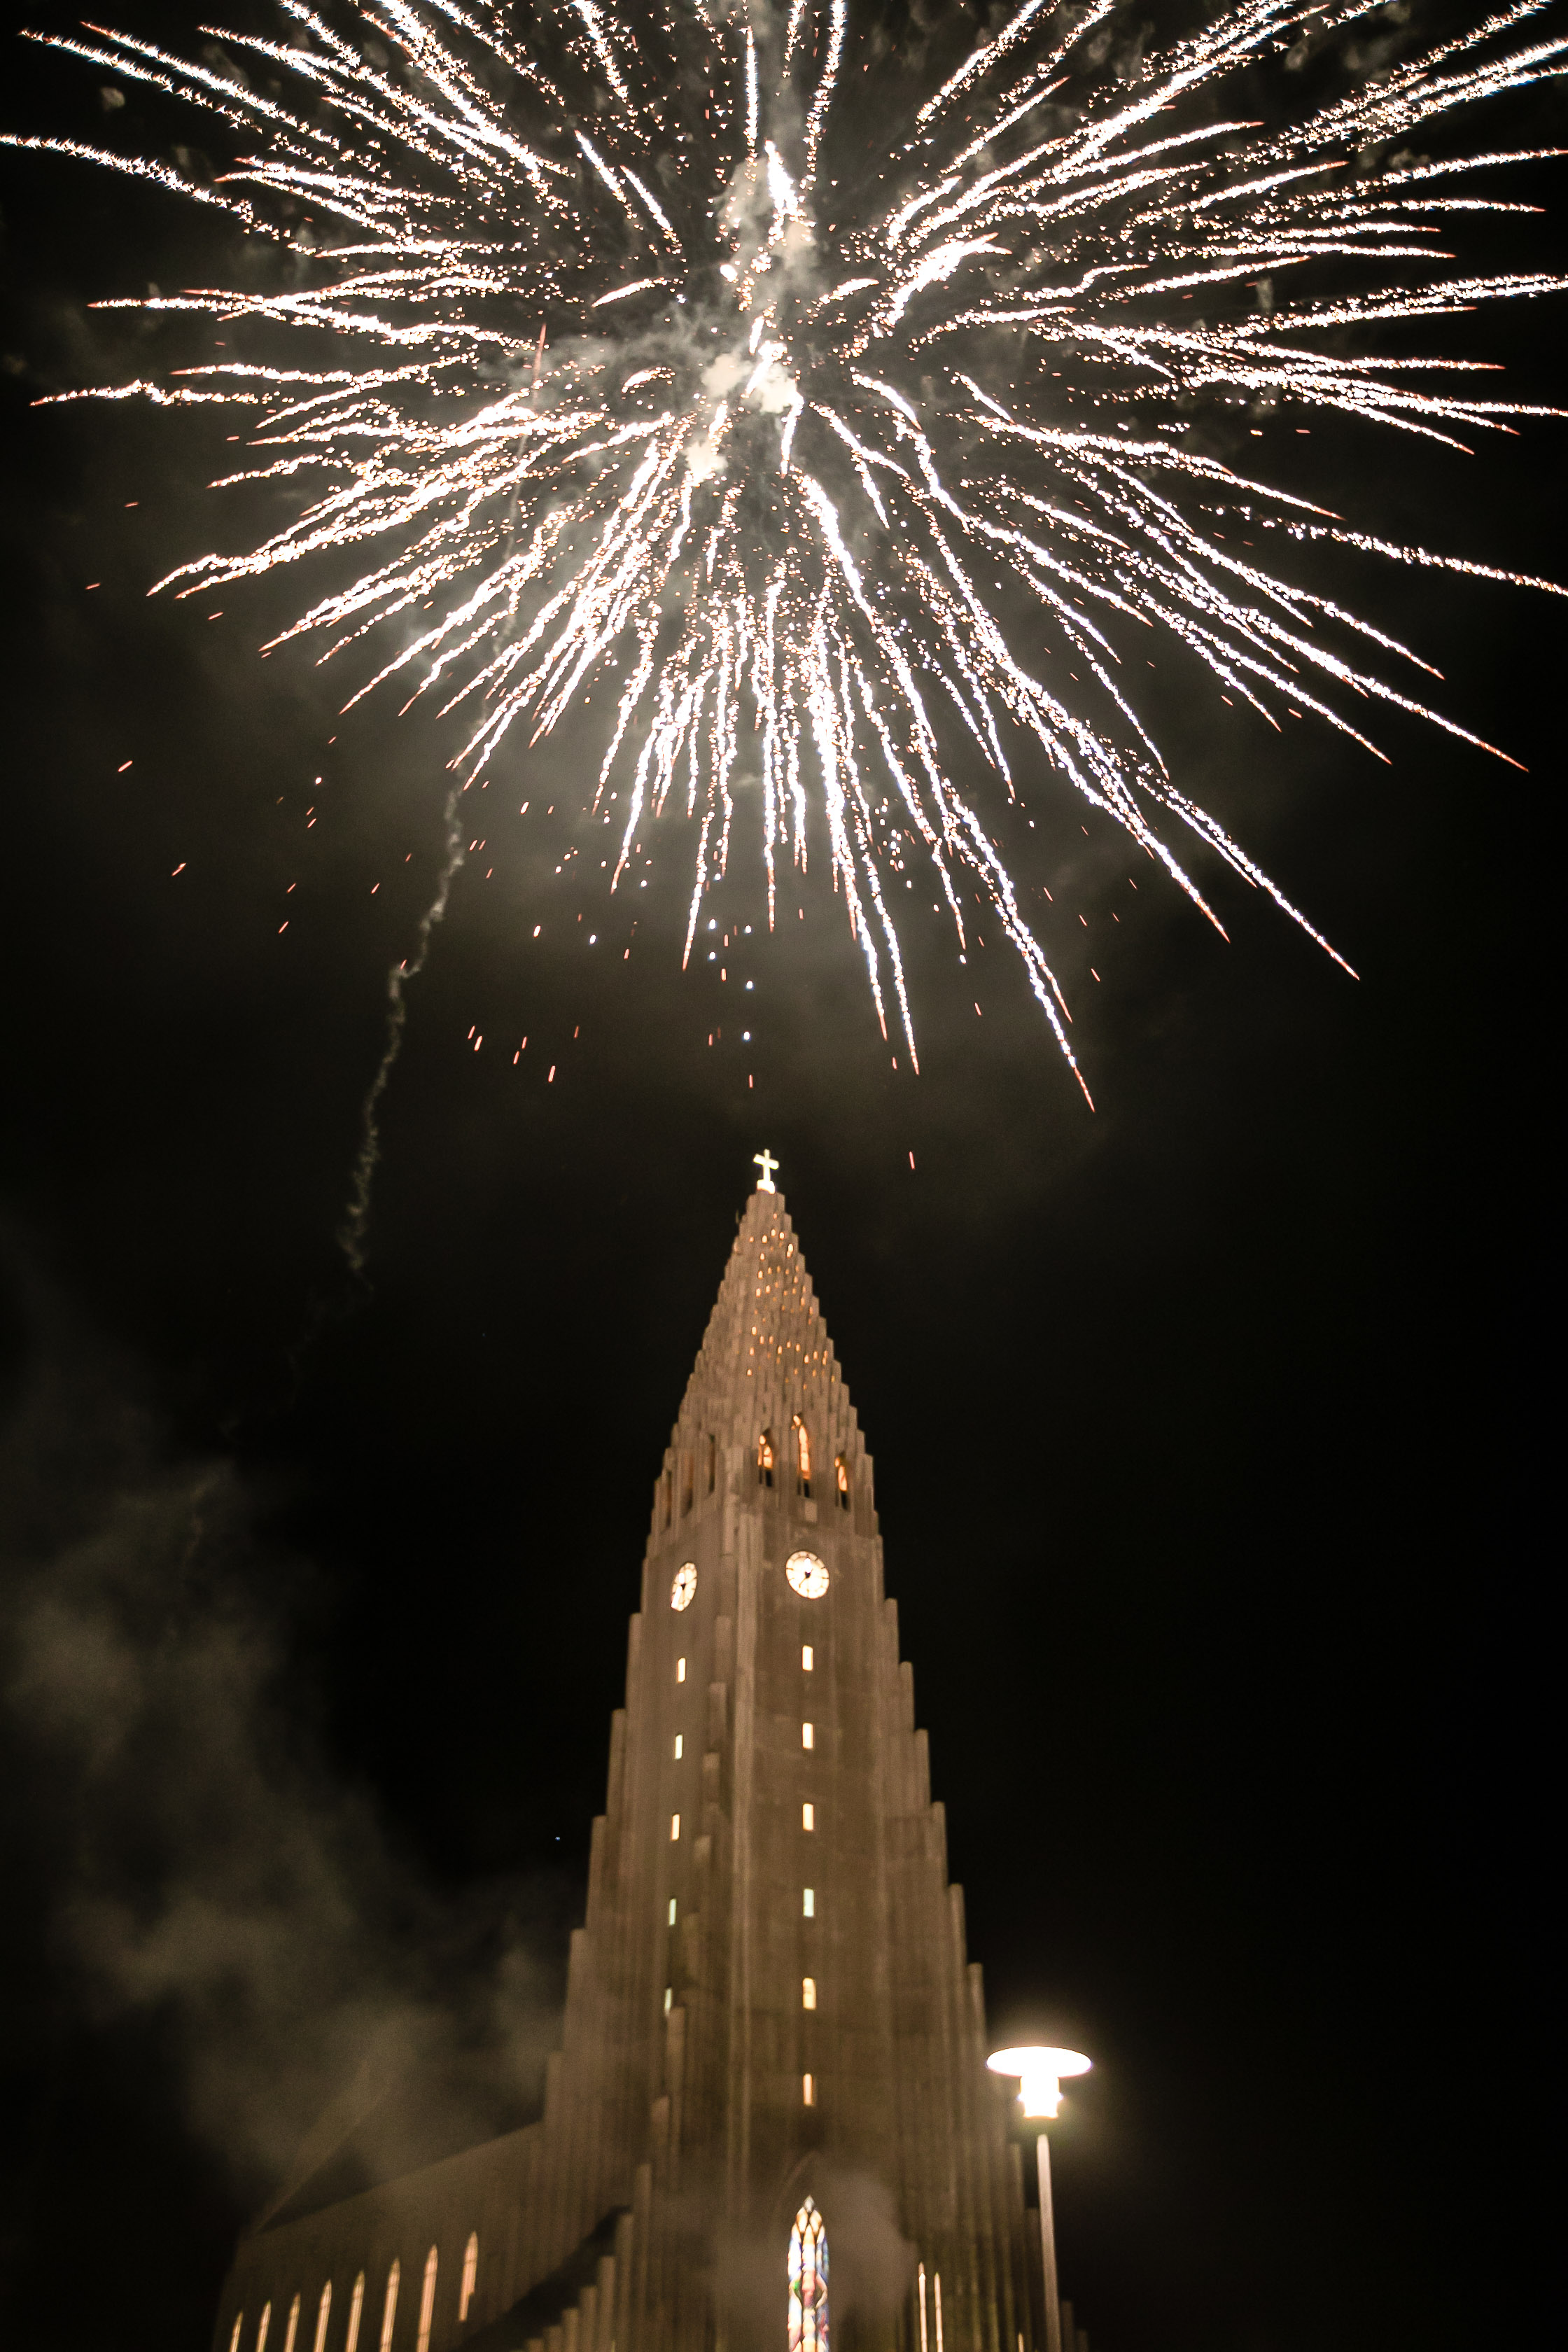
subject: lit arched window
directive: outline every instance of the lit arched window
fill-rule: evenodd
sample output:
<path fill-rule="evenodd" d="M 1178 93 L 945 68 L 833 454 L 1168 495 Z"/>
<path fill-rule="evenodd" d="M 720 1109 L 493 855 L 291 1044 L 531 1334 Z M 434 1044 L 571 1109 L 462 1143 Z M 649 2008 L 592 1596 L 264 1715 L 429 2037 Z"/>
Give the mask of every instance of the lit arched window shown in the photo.
<path fill-rule="evenodd" d="M 846 1457 L 840 1454 L 836 1461 L 836 1489 L 838 1507 L 845 1509 L 849 1509 L 851 1502 L 849 1465 Z"/>
<path fill-rule="evenodd" d="M 428 2352 L 432 2324 L 438 2261 L 437 2248 L 433 2244 L 427 2254 L 424 2273 L 417 2338 L 416 2352 Z"/>
<path fill-rule="evenodd" d="M 759 1480 L 762 1485 L 771 1487 L 773 1483 L 774 1461 L 774 1451 L 771 1430 L 765 1429 L 759 1437 L 757 1457 Z"/>
<path fill-rule="evenodd" d="M 330 2278 L 322 2288 L 319 2303 L 313 2352 L 324 2352 L 331 2313 L 331 2284 Z"/>
<path fill-rule="evenodd" d="M 798 1489 L 802 1494 L 810 1495 L 812 1472 L 810 1442 L 808 1432 L 799 1413 L 793 1416 L 792 1426 L 796 1451 L 797 1464 Z"/>
<path fill-rule="evenodd" d="M 477 2283 L 479 2253 L 479 2240 L 476 2232 L 470 2234 L 466 2246 L 459 2299 L 458 2319 L 461 2324 L 466 2321 Z"/>
<path fill-rule="evenodd" d="M 789 2247 L 788 2352 L 828 2352 L 828 2247 L 822 2216 L 808 2195 L 795 2219 Z"/>
<path fill-rule="evenodd" d="M 295 2352 L 295 2347 L 300 2307 L 300 2295 L 297 2292 L 291 2303 L 287 2327 L 284 2352 Z"/>
<path fill-rule="evenodd" d="M 365 2275 L 363 2271 L 357 2274 L 353 2288 L 345 2342 L 345 2352 L 357 2352 L 365 2287 Z"/>
<path fill-rule="evenodd" d="M 258 2325 L 256 2352 L 265 2352 L 269 2327 L 271 2314 L 271 2305 L 269 2301 L 264 2306 Z"/>
<path fill-rule="evenodd" d="M 244 2315 L 242 2309 L 236 2316 L 230 2338 L 229 2352 L 238 2352 Z"/>
<path fill-rule="evenodd" d="M 395 2259 L 390 2268 L 384 2294 L 379 2352 L 391 2352 L 400 2283 L 400 2263 Z"/>

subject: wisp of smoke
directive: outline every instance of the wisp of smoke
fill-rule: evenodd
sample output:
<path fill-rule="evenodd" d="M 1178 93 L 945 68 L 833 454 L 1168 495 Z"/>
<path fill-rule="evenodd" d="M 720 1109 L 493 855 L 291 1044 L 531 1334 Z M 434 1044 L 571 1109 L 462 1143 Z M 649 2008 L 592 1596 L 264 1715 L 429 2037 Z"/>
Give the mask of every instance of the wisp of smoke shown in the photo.
<path fill-rule="evenodd" d="M 285 1618 L 306 1589 L 300 1568 L 258 1542 L 253 1501 L 229 1465 L 171 1463 L 125 1399 L 119 1374 L 33 1285 L 37 1340 L 25 1389 L 0 1437 L 0 1687 L 15 1791 L 26 1790 L 26 1830 L 48 1853 L 47 1937 L 55 2010 L 97 2024 L 127 2018 L 159 2021 L 189 2134 L 250 2202 L 359 2137 L 351 2160 L 373 2171 L 403 2168 L 517 2121 L 533 2100 L 557 2023 L 551 1976 L 525 1921 L 542 1889 L 493 1886 L 459 1898 L 439 1895 L 388 1834 L 367 1795 L 326 1763 L 303 1710 Z"/>
<path fill-rule="evenodd" d="M 241 352 L 105 394 L 248 419 L 250 458 L 226 479 L 293 495 L 298 510 L 241 553 L 200 556 L 161 583 L 188 595 L 299 565 L 323 574 L 279 639 L 316 638 L 323 659 L 371 656 L 344 707 L 394 679 L 461 719 L 453 768 L 472 784 L 519 726 L 534 743 L 603 680 L 616 705 L 588 814 L 608 831 L 610 887 L 645 886 L 648 828 L 672 807 L 697 831 L 686 954 L 703 898 L 731 860 L 742 732 L 754 737 L 770 921 L 781 856 L 802 865 L 820 827 L 886 1035 L 888 993 L 914 1047 L 893 899 L 926 868 L 965 949 L 965 893 L 993 910 L 1073 1069 L 1065 995 L 1026 919 L 995 835 L 1004 807 L 1042 771 L 1114 821 L 1218 924 L 1173 843 L 1185 834 L 1320 934 L 1167 769 L 1132 677 L 1157 636 L 1270 724 L 1308 713 L 1372 750 L 1363 713 L 1381 702 L 1478 740 L 1398 682 L 1418 658 L 1383 628 L 1307 585 L 1287 559 L 1320 541 L 1494 580 L 1520 576 L 1378 538 L 1203 446 L 1205 423 L 1337 417 L 1449 446 L 1548 410 L 1476 395 L 1464 361 L 1371 349 L 1372 331 L 1563 289 L 1545 272 L 1467 272 L 1442 244 L 1463 215 L 1525 210 L 1494 193 L 1510 149 L 1426 155 L 1410 143 L 1473 105 L 1562 73 L 1565 43 L 1530 29 L 1539 0 L 1517 0 L 1424 50 L 1402 53 L 1371 0 L 1234 0 L 1162 48 L 1117 35 L 1116 0 L 1026 0 L 973 46 L 961 11 L 921 46 L 922 78 L 837 0 L 542 0 L 476 13 L 455 0 L 279 0 L 286 37 L 220 33 L 200 63 L 101 28 L 53 46 L 196 107 L 234 135 L 232 166 L 209 181 L 151 157 L 42 138 L 12 142 L 89 157 L 219 209 L 292 257 L 286 282 L 194 289 L 131 305 L 243 327 Z M 1389 53 L 1375 74 L 1357 70 L 1354 41 L 1375 22 Z M 1258 73 L 1276 75 L 1269 122 L 1255 120 Z"/>

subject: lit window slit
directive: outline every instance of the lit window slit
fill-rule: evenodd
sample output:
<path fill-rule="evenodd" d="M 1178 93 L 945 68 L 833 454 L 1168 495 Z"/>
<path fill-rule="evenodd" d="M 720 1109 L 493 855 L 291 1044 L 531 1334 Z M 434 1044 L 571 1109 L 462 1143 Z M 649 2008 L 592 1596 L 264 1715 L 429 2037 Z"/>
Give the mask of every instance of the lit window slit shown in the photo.
<path fill-rule="evenodd" d="M 803 1916 L 813 1917 L 815 1914 L 815 1892 L 812 1887 L 807 1886 L 803 1889 Z"/>
<path fill-rule="evenodd" d="M 805 1832 L 813 1832 L 815 1828 L 815 1808 L 812 1801 L 804 1801 L 802 1809 L 802 1827 Z"/>
<path fill-rule="evenodd" d="M 670 1842 L 678 1842 L 680 1835 L 680 1815 L 679 1811 L 675 1811 L 670 1815 Z"/>
<path fill-rule="evenodd" d="M 817 2004 L 816 1983 L 813 1977 L 806 1976 L 802 1979 L 802 2008 L 806 2011 L 816 2011 Z"/>
<path fill-rule="evenodd" d="M 802 1749 L 810 1750 L 814 1749 L 814 1724 L 808 1720 L 802 1723 Z"/>

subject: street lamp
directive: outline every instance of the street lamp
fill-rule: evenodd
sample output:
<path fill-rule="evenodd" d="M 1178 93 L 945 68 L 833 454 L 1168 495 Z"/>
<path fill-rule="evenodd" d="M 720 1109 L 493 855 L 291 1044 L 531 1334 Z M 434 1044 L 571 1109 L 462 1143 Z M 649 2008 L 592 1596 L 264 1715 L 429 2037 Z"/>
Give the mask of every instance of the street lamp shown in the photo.
<path fill-rule="evenodd" d="M 991 2072 L 1020 2080 L 1018 2102 L 1026 2119 L 1041 2123 L 1058 2115 L 1061 2081 L 1089 2072 L 1092 2062 L 1081 2053 L 1056 2047 L 1021 2046 L 993 2053 L 986 2063 Z M 1058 2297 L 1047 2134 L 1042 2127 L 1037 2134 L 1037 2157 L 1039 2189 L 1041 2240 L 1045 2290 L 1046 2352 L 1062 2352 L 1060 2304 Z"/>

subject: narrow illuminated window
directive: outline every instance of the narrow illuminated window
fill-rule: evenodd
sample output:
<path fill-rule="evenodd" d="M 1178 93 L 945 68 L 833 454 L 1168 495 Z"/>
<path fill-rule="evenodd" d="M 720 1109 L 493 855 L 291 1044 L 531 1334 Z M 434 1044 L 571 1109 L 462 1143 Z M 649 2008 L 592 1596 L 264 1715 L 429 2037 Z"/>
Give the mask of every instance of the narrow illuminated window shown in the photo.
<path fill-rule="evenodd" d="M 940 2272 L 932 2272 L 936 2342 L 936 2352 L 943 2352 L 942 2316 Z"/>
<path fill-rule="evenodd" d="M 466 2245 L 460 2291 L 458 2318 L 460 2324 L 466 2321 L 477 2284 L 479 2245 L 477 2231 L 470 2234 Z"/>
<path fill-rule="evenodd" d="M 301 2302 L 300 2295 L 297 2293 L 292 2300 L 287 2326 L 284 2352 L 294 2352 Z"/>
<path fill-rule="evenodd" d="M 795 1444 L 797 1471 L 797 1491 L 808 1496 L 811 1490 L 812 1465 L 809 1435 L 803 1419 L 798 1413 L 792 1419 L 792 1428 Z"/>
<path fill-rule="evenodd" d="M 817 2005 L 816 1979 L 806 1975 L 802 1981 L 802 2006 L 805 2011 L 815 2011 Z"/>
<path fill-rule="evenodd" d="M 331 2284 L 330 2278 L 323 2286 L 319 2302 L 313 2352 L 324 2352 L 331 2305 Z"/>
<path fill-rule="evenodd" d="M 678 1659 L 677 1665 L 676 1679 L 679 1684 L 683 1684 L 687 1677 L 687 1659 L 683 1656 Z"/>
<path fill-rule="evenodd" d="M 362 2271 L 356 2276 L 352 2299 L 345 2344 L 345 2352 L 357 2352 L 365 2287 L 365 2273 Z"/>
<path fill-rule="evenodd" d="M 814 2075 L 807 2071 L 802 2076 L 803 2095 L 803 2105 L 808 2107 L 814 2106 L 816 2103 Z"/>
<path fill-rule="evenodd" d="M 679 1811 L 672 1812 L 670 1822 L 670 1842 L 678 1842 L 680 1834 L 680 1816 Z"/>
<path fill-rule="evenodd" d="M 671 1896 L 668 1901 L 668 1924 L 672 1927 L 676 1924 L 678 1914 L 677 1897 Z"/>
<path fill-rule="evenodd" d="M 839 1508 L 849 1509 L 851 1501 L 849 1465 L 844 1455 L 838 1455 L 836 1462 L 836 1498 Z"/>
<path fill-rule="evenodd" d="M 666 2016 L 670 2012 L 672 2005 L 672 1988 L 667 1986 L 664 1992 L 663 2007 Z"/>
<path fill-rule="evenodd" d="M 683 1735 L 676 1734 L 674 1740 L 674 1760 L 681 1760 L 683 1753 Z"/>
<path fill-rule="evenodd" d="M 929 2345 L 927 2325 L 927 2284 L 924 2263 L 918 2265 L 921 2352 L 929 2352 Z"/>
<path fill-rule="evenodd" d="M 805 1750 L 814 1749 L 814 1724 L 808 1720 L 802 1723 L 802 1744 Z"/>
<path fill-rule="evenodd" d="M 814 1889 L 808 1886 L 803 1889 L 803 1916 L 811 1917 L 815 1916 L 815 1895 Z"/>
<path fill-rule="evenodd" d="M 433 2244 L 427 2254 L 424 2273 L 416 2347 L 416 2352 L 428 2352 L 432 2325 L 438 2258 L 437 2247 Z"/>
<path fill-rule="evenodd" d="M 802 1650 L 802 1669 L 807 1672 L 814 1671 L 814 1647 L 806 1643 Z"/>
<path fill-rule="evenodd" d="M 774 1451 L 771 1430 L 764 1429 L 759 1439 L 757 1455 L 759 1484 L 771 1488 L 773 1483 L 774 1461 Z"/>
<path fill-rule="evenodd" d="M 789 2240 L 788 2279 L 789 2285 L 787 2352 L 829 2352 L 828 2287 L 828 2246 L 822 2216 L 808 2195 L 795 2218 Z"/>
<path fill-rule="evenodd" d="M 229 2352 L 237 2352 L 243 2326 L 244 2314 L 242 2309 L 236 2316 L 230 2338 Z"/>
<path fill-rule="evenodd" d="M 814 1804 L 810 1801 L 804 1801 L 802 1811 L 802 1827 L 805 1832 L 813 1832 L 815 1828 L 815 1812 Z"/>
<path fill-rule="evenodd" d="M 271 2313 L 271 2305 L 269 2301 L 264 2307 L 258 2326 L 256 2352 L 265 2352 L 268 2334 Z"/>
<path fill-rule="evenodd" d="M 379 2352 L 391 2352 L 400 2284 L 400 2263 L 395 2259 L 390 2266 L 384 2295 Z"/>

